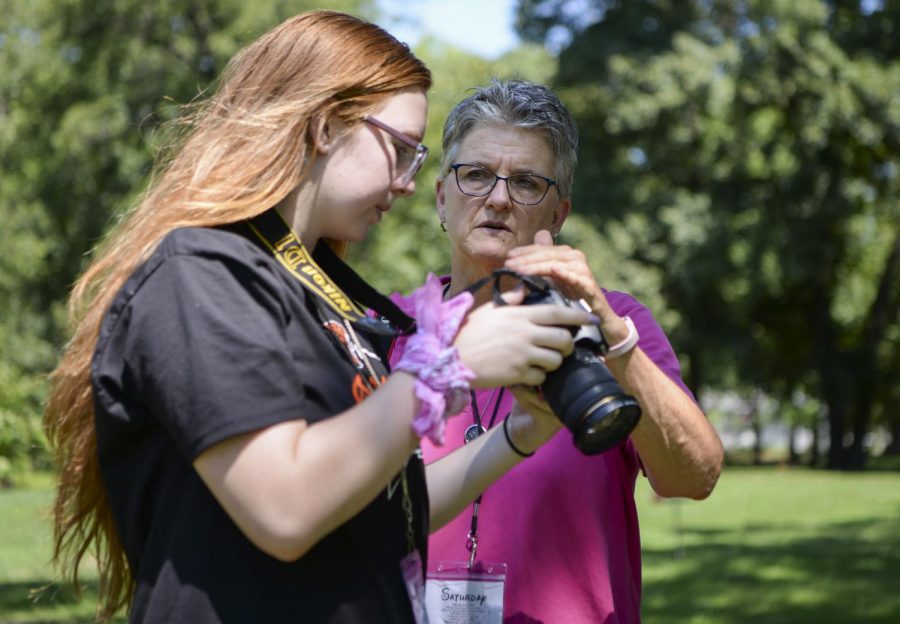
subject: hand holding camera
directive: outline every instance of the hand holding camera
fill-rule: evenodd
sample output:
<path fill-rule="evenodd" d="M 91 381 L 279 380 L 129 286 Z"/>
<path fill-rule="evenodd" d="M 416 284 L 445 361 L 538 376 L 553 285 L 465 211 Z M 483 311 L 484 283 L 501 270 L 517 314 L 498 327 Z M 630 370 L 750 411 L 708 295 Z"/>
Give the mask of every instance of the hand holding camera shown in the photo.
<path fill-rule="evenodd" d="M 575 445 L 586 455 L 600 454 L 623 441 L 637 425 L 641 412 L 638 402 L 624 392 L 600 358 L 609 351 L 609 346 L 597 325 L 566 326 L 573 338 L 573 351 L 565 355 L 558 368 L 546 374 L 545 379 L 539 384 L 544 397 L 560 421 L 572 432 Z M 500 293 L 519 284 L 526 290 L 521 305 L 551 304 L 565 308 L 584 309 L 581 304 L 567 298 L 547 280 L 538 276 L 526 276 L 507 269 L 499 269 L 493 275 L 494 302 L 498 305 L 507 305 Z M 473 287 L 477 289 L 483 284 L 476 283 Z"/>
<path fill-rule="evenodd" d="M 563 309 L 556 305 L 520 306 L 522 293 L 502 301 L 501 307 L 494 303 L 488 303 L 472 311 L 453 342 L 466 366 L 477 374 L 471 386 L 488 388 L 517 385 L 538 386 L 544 381 L 547 371 L 555 369 L 561 364 L 564 356 L 572 352 L 574 346 L 572 334 L 566 326 L 580 324 L 588 321 L 590 314 L 581 309 Z"/>

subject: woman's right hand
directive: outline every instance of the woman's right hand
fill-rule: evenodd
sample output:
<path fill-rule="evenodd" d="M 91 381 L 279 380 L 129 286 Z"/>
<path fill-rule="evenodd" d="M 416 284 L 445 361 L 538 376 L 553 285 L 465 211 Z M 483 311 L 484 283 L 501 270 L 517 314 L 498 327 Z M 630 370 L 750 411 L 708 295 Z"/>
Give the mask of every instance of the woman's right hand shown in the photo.
<path fill-rule="evenodd" d="M 521 301 L 522 294 L 505 295 L 511 305 L 499 306 L 491 302 L 478 307 L 468 315 L 454 342 L 461 359 L 477 376 L 472 382 L 473 387 L 494 387 L 521 384 L 534 387 L 543 383 L 547 373 L 558 368 L 564 357 L 571 353 L 573 348 L 572 334 L 566 327 L 598 322 L 596 318 L 582 310 L 553 304 L 515 305 Z"/>

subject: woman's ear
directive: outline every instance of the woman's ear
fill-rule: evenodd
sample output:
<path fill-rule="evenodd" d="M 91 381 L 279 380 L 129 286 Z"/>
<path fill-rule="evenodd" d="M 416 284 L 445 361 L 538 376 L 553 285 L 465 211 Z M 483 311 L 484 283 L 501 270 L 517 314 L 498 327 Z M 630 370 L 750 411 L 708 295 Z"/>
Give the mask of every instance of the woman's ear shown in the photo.
<path fill-rule="evenodd" d="M 328 119 L 324 114 L 318 113 L 313 116 L 310 121 L 308 130 L 311 143 L 319 154 L 326 154 L 329 152 L 333 142 L 333 129 Z"/>
<path fill-rule="evenodd" d="M 550 228 L 551 234 L 555 237 L 559 234 L 564 222 L 571 210 L 571 199 L 567 199 L 559 202 L 552 215 L 553 222 Z"/>
<path fill-rule="evenodd" d="M 442 224 L 446 222 L 445 211 L 445 198 L 443 186 L 443 178 L 438 178 L 435 183 L 436 211 Z"/>

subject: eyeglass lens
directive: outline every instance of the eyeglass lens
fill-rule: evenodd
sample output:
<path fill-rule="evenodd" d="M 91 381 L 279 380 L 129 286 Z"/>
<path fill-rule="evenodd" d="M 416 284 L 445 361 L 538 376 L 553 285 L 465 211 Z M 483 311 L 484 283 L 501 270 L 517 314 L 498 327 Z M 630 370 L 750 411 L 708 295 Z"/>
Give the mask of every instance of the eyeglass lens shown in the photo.
<path fill-rule="evenodd" d="M 489 170 L 479 166 L 462 164 L 453 166 L 460 191 L 471 196 L 483 196 L 489 194 L 495 186 L 498 180 L 505 180 L 510 198 L 517 203 L 528 205 L 538 204 L 542 201 L 553 181 L 532 174 L 517 174 L 505 178 L 496 174 Z"/>
<path fill-rule="evenodd" d="M 427 147 L 379 120 L 372 117 L 363 117 L 365 121 L 383 130 L 392 136 L 396 155 L 396 169 L 404 173 L 399 177 L 401 184 L 405 186 L 413 179 L 420 169 L 428 153 Z"/>
<path fill-rule="evenodd" d="M 397 170 L 404 172 L 399 179 L 402 185 L 407 185 L 416 175 L 421 168 L 427 154 L 427 150 L 422 146 L 414 151 L 404 146 L 397 146 Z"/>

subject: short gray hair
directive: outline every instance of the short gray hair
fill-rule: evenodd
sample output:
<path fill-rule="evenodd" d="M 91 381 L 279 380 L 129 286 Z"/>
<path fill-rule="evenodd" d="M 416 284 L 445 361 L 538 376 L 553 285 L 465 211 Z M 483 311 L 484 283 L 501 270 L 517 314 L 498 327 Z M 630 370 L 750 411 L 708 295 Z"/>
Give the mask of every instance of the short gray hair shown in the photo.
<path fill-rule="evenodd" d="M 517 80 L 501 81 L 493 78 L 490 85 L 473 89 L 474 93 L 457 104 L 450 112 L 444 125 L 442 141 L 443 153 L 440 170 L 443 177 L 448 173 L 464 139 L 478 124 L 492 122 L 504 123 L 514 127 L 536 131 L 546 140 L 551 149 L 556 168 L 555 174 L 560 198 L 570 198 L 577 159 L 578 134 L 575 122 L 569 110 L 547 86 Z"/>

